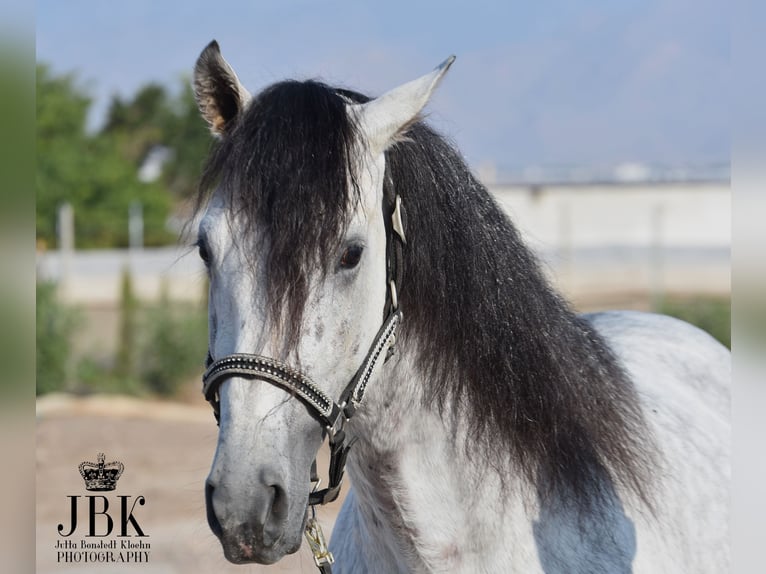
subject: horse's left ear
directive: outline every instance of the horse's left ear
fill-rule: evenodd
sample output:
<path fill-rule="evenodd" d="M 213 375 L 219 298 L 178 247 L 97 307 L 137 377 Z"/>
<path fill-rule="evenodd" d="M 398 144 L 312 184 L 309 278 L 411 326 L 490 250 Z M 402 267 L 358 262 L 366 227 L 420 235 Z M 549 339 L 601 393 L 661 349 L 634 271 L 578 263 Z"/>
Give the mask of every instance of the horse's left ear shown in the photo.
<path fill-rule="evenodd" d="M 430 73 L 396 88 L 367 103 L 350 106 L 351 112 L 357 117 L 360 127 L 366 138 L 369 149 L 375 155 L 382 152 L 404 135 L 408 127 L 419 120 L 419 115 L 448 69 L 455 60 L 455 56 L 451 56 Z"/>
<path fill-rule="evenodd" d="M 214 39 L 201 53 L 195 65 L 193 81 L 195 99 L 202 116 L 210 126 L 212 133 L 219 136 L 223 135 L 233 120 L 244 108 L 251 98 L 250 94 L 240 83 L 235 72 L 221 54 L 218 44 Z"/>

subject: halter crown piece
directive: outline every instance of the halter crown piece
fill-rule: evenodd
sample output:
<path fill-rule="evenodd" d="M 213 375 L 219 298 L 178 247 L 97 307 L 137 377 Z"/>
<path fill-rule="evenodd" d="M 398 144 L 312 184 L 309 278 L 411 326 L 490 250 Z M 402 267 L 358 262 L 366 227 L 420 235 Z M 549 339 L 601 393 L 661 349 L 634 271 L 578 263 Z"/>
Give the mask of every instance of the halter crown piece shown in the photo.
<path fill-rule="evenodd" d="M 390 217 L 384 217 L 386 228 L 386 257 L 387 291 L 383 323 L 376 335 L 364 360 L 336 402 L 321 389 L 306 375 L 275 359 L 258 355 L 241 353 L 229 355 L 214 361 L 208 352 L 207 369 L 203 376 L 203 394 L 212 407 L 217 421 L 220 417 L 219 387 L 228 377 L 235 376 L 266 381 L 290 393 L 306 405 L 309 414 L 321 424 L 328 437 L 330 449 L 329 482 L 328 487 L 320 490 L 315 459 L 311 471 L 311 479 L 314 486 L 308 497 L 312 512 L 306 524 L 305 535 L 313 554 L 316 565 L 323 574 L 330 574 L 334 557 L 328 549 L 321 529 L 315 517 L 314 507 L 336 500 L 340 492 L 347 455 L 354 441 L 347 438 L 344 428 L 362 402 L 367 385 L 376 369 L 394 354 L 397 332 L 402 320 L 402 313 L 399 307 L 397 288 L 401 283 L 403 273 L 402 252 L 406 240 L 404 232 L 402 201 L 400 196 L 388 197 L 393 192 L 385 193 L 388 210 L 392 208 Z"/>

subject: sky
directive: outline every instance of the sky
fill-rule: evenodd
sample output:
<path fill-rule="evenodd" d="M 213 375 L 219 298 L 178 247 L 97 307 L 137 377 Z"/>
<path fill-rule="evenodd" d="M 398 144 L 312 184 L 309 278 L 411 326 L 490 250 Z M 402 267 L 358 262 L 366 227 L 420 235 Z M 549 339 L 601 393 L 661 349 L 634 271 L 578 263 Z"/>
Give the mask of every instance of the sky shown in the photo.
<path fill-rule="evenodd" d="M 702 166 L 729 163 L 729 30 L 727 5 L 721 0 L 575 0 L 436 2 L 393 0 L 382 2 L 298 1 L 160 1 L 38 0 L 36 14 L 36 57 L 57 72 L 74 72 L 95 100 L 90 124 L 97 127 L 112 94 L 129 96 L 141 85 L 152 80 L 173 87 L 190 74 L 199 52 L 214 38 L 246 87 L 254 93 L 269 84 L 287 78 L 317 78 L 375 96 L 427 72 L 453 53 L 458 58 L 427 108 L 429 122 L 455 142 L 474 169 L 497 169 L 501 174 L 531 172 L 538 166 L 592 169 L 623 164 Z"/>

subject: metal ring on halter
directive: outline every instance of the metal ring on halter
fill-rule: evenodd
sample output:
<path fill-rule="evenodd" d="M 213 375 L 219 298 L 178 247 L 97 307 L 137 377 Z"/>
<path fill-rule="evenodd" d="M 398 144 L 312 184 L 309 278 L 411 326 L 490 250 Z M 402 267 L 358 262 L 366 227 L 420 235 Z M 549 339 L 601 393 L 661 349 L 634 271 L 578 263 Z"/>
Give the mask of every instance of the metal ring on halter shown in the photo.
<path fill-rule="evenodd" d="M 389 287 L 391 299 L 391 302 L 393 310 L 398 310 L 398 297 L 395 283 L 392 278 L 389 282 Z"/>

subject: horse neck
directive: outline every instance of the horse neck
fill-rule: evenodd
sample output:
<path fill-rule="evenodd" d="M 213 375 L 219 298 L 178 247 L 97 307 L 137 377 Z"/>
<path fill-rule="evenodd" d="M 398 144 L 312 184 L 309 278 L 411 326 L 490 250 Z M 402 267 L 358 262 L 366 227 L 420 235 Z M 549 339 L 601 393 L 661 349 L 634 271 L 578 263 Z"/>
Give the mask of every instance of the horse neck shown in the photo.
<path fill-rule="evenodd" d="M 365 407 L 358 412 L 352 429 L 358 438 L 349 460 L 349 471 L 355 494 L 361 529 L 368 541 L 369 552 L 378 560 L 402 564 L 405 571 L 438 571 L 458 565 L 469 566 L 460 555 L 468 552 L 481 555 L 503 548 L 503 524 L 509 517 L 522 515 L 525 504 L 521 496 L 502 497 L 498 464 L 494 469 L 482 455 L 469 457 L 466 447 L 470 420 L 459 412 L 454 421 L 448 414 L 452 405 L 445 404 L 442 412 L 424 399 L 425 375 L 414 368 L 414 354 L 411 350 L 394 356 L 384 375 L 369 388 Z"/>
<path fill-rule="evenodd" d="M 440 409 L 424 397 L 426 375 L 415 368 L 415 353 L 411 349 L 393 359 L 386 373 L 369 388 L 365 407 L 358 411 L 351 430 L 358 439 L 351 451 L 348 468 L 354 491 L 352 498 L 355 551 L 366 553 L 366 564 L 386 564 L 386 571 L 415 572 L 487 572 L 518 571 L 543 574 L 541 564 L 552 561 L 573 566 L 570 572 L 590 572 L 589 565 L 595 557 L 621 565 L 633 556 L 623 550 L 635 547 L 633 522 L 625 515 L 619 496 L 610 484 L 604 484 L 605 505 L 582 514 L 566 497 L 553 496 L 541 501 L 535 488 L 510 467 L 511 463 L 492 459 L 491 450 L 472 443 L 471 415 L 458 409 L 453 420 L 449 401 Z M 627 571 L 624 567 L 609 567 L 602 571 Z"/>

